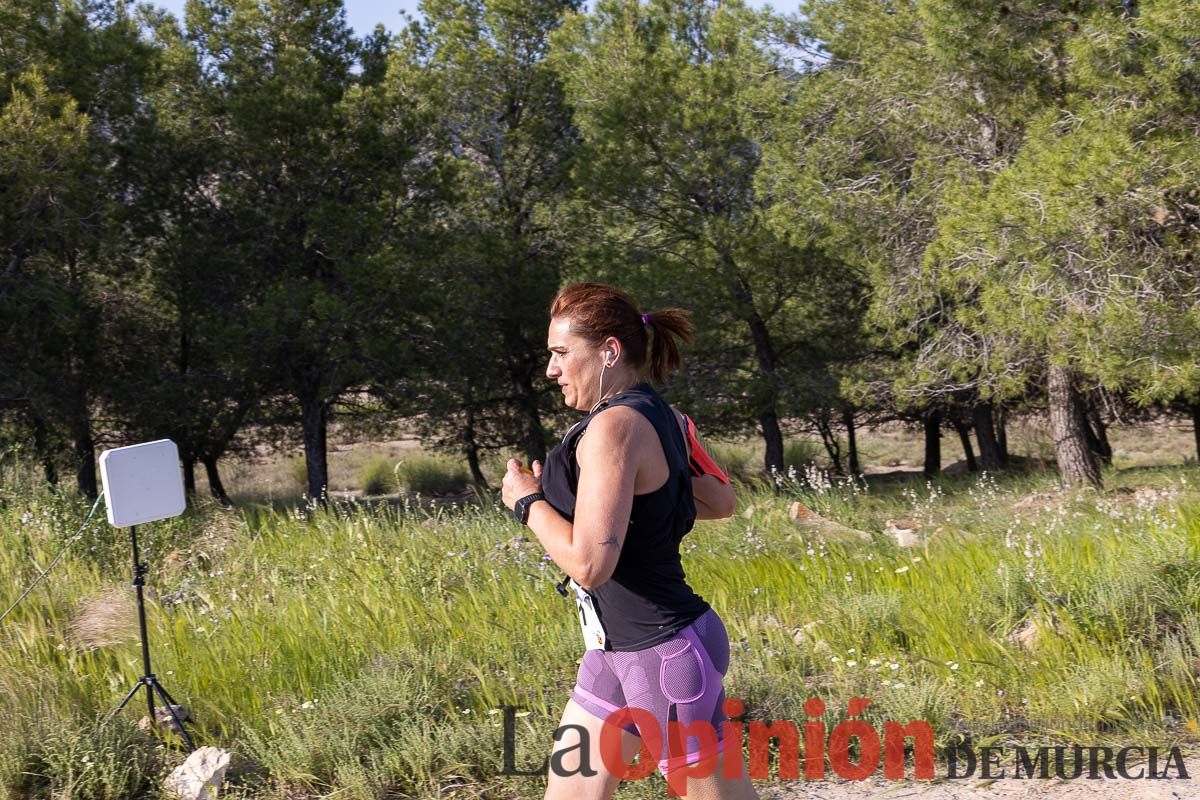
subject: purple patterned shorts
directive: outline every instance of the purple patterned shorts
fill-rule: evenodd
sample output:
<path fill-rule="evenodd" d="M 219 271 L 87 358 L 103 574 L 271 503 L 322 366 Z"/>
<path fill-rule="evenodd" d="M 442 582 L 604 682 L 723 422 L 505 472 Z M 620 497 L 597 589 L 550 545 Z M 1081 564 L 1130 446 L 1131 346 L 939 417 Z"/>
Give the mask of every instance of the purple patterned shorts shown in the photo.
<path fill-rule="evenodd" d="M 727 719 L 723 710 L 724 692 L 722 680 L 729 666 L 729 644 L 725 628 L 717 613 L 710 608 L 671 639 L 643 650 L 627 652 L 586 650 L 571 698 L 590 713 L 602 719 L 626 707 L 646 710 L 658 722 L 658 736 L 646 734 L 634 723 L 625 724 L 624 728 L 648 741 L 661 741 L 663 746 L 658 768 L 664 772 L 681 764 L 692 764 L 701 757 L 701 741 L 690 736 L 683 742 L 686 758 L 668 759 L 668 721 L 676 721 L 683 726 L 697 721 L 710 723 L 716 732 L 718 753 L 723 745 L 721 723 Z"/>

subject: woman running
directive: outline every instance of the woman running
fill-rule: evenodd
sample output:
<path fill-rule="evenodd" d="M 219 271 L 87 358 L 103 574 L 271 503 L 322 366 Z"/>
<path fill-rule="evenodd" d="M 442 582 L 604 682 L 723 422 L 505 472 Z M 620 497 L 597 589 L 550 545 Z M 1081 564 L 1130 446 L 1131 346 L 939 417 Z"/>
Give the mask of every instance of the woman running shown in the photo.
<path fill-rule="evenodd" d="M 585 413 L 547 457 L 545 467 L 535 461 L 530 471 L 510 459 L 503 485 L 503 502 L 534 532 L 552 559 L 569 575 L 580 614 L 586 650 L 559 726 L 575 725 L 587 731 L 586 748 L 569 733 L 556 743 L 546 795 L 551 800 L 608 800 L 621 778 L 606 764 L 600 746 L 605 718 L 628 707 L 642 711 L 619 718 L 622 756 L 627 764 L 644 744 L 668 779 L 677 768 L 689 798 L 757 798 L 742 769 L 736 778 L 724 777 L 722 766 L 723 678 L 729 667 L 729 643 L 720 617 L 686 583 L 679 552 L 680 542 L 697 518 L 732 514 L 732 488 L 710 474 L 692 481 L 697 462 L 689 458 L 686 424 L 645 380 L 648 376 L 660 383 L 682 363 L 678 343 L 692 341 L 692 324 L 680 308 L 643 314 L 630 294 L 603 284 L 585 283 L 565 287 L 552 302 L 547 376 L 559 384 L 567 406 Z M 714 732 L 715 738 L 670 736 L 693 722 Z"/>

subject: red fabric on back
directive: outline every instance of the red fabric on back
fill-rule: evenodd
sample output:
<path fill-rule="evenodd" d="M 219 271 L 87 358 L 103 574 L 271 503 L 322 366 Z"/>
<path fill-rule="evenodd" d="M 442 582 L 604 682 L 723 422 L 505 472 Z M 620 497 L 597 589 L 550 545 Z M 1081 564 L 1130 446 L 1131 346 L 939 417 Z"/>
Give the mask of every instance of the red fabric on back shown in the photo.
<path fill-rule="evenodd" d="M 691 418 L 684 414 L 687 426 L 687 436 L 690 452 L 690 465 L 693 476 L 699 476 L 707 474 L 715 476 L 725 484 L 730 484 L 730 479 L 716 463 L 699 442 L 697 438 L 695 425 Z"/>

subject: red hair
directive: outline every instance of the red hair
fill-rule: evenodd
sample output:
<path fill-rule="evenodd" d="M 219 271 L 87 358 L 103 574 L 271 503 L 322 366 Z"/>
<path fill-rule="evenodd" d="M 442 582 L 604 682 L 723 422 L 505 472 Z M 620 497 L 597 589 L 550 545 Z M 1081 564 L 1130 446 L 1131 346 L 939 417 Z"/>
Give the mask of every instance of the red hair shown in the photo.
<path fill-rule="evenodd" d="M 680 368 L 682 364 L 679 342 L 690 344 L 694 341 L 694 331 L 689 312 L 679 307 L 644 314 L 631 294 L 615 287 L 598 283 L 576 283 L 563 288 L 553 300 L 550 313 L 552 318 L 568 318 L 571 322 L 571 331 L 597 347 L 610 335 L 620 341 L 633 366 L 644 372 L 648 370 L 658 383 L 664 383 L 669 373 Z"/>

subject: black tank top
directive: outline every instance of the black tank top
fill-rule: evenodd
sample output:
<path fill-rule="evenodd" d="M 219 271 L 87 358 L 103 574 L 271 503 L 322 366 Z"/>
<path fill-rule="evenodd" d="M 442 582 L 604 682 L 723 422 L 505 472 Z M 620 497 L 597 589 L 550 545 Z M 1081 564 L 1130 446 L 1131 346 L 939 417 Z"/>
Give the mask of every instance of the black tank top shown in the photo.
<path fill-rule="evenodd" d="M 692 529 L 696 515 L 686 445 L 672 409 L 648 383 L 640 383 L 608 400 L 569 430 L 562 442 L 547 455 L 541 489 L 548 502 L 570 522 L 574 520 L 579 469 L 575 454 L 578 443 L 594 416 L 613 406 L 626 406 L 636 409 L 652 423 L 659 437 L 669 469 L 668 481 L 654 492 L 634 496 L 628 529 L 613 575 L 607 582 L 591 591 L 608 638 L 608 649 L 620 651 L 640 650 L 668 640 L 710 608 L 708 603 L 687 585 L 679 552 L 680 539 Z"/>

